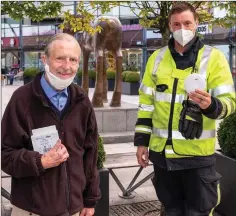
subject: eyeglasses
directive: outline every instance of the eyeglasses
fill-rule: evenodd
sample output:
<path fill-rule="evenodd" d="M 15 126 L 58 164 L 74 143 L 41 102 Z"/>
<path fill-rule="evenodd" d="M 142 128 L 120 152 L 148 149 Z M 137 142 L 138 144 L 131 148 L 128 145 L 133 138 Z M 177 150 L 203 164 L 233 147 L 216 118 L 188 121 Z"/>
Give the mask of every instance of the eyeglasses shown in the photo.
<path fill-rule="evenodd" d="M 79 59 L 78 59 L 71 57 L 67 57 L 63 56 L 61 57 L 57 57 L 55 61 L 58 63 L 63 64 L 67 63 L 67 59 L 69 59 L 69 63 L 72 65 L 80 64 L 79 63 Z"/>

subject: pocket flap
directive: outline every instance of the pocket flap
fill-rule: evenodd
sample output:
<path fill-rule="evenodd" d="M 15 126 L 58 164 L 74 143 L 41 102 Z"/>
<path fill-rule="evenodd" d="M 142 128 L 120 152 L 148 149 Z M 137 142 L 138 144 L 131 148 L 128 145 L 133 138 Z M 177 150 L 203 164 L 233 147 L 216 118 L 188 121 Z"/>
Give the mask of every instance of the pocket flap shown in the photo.
<path fill-rule="evenodd" d="M 213 176 L 214 175 L 210 175 L 200 176 L 203 182 L 206 183 L 212 183 L 218 181 L 219 181 L 222 176 L 218 173 L 216 172 L 217 173 Z"/>

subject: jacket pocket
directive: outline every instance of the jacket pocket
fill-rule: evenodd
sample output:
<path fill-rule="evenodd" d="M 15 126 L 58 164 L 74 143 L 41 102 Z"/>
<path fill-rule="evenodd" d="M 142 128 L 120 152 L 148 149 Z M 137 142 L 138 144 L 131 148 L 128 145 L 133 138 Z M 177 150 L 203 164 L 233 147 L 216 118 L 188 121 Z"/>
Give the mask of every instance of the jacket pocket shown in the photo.
<path fill-rule="evenodd" d="M 217 171 L 215 175 L 210 174 L 208 175 L 200 176 L 201 181 L 201 185 L 199 193 L 201 194 L 200 210 L 204 211 L 209 210 L 210 210 L 218 205 L 216 204 L 219 202 L 220 196 L 220 192 L 219 185 L 221 176 Z"/>
<path fill-rule="evenodd" d="M 40 176 L 36 178 L 32 185 L 32 196 L 33 210 L 31 210 L 37 214 L 44 215 L 58 215 L 66 213 L 68 210 L 66 205 L 66 201 L 65 190 L 66 182 L 64 177 L 64 173 L 62 173 L 60 167 L 55 167 L 57 168 L 52 168 L 47 170 L 45 173 Z"/>

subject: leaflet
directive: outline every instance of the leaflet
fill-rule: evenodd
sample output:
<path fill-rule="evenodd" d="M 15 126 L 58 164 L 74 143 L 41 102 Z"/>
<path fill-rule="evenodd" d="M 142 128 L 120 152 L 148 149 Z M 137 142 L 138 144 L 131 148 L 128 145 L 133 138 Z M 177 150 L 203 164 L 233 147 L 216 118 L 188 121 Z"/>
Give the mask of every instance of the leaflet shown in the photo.
<path fill-rule="evenodd" d="M 55 125 L 50 126 L 32 130 L 32 134 L 33 134 L 31 137 L 32 142 L 34 151 L 36 151 L 40 153 L 41 154 L 43 154 L 49 151 L 55 145 L 59 138 L 58 133 L 58 132 Z"/>

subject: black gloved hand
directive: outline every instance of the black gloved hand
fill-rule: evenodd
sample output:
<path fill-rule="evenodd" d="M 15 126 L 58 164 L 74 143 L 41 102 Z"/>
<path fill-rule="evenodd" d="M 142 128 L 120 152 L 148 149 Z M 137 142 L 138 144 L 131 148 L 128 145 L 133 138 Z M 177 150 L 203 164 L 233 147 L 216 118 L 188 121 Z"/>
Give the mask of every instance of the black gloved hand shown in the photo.
<path fill-rule="evenodd" d="M 179 126 L 179 131 L 185 139 L 192 139 L 197 138 L 198 140 L 200 136 L 201 136 L 203 128 L 203 119 L 200 107 L 194 102 L 190 100 L 184 100 L 182 104 L 183 106 L 183 108 L 180 115 Z"/>

